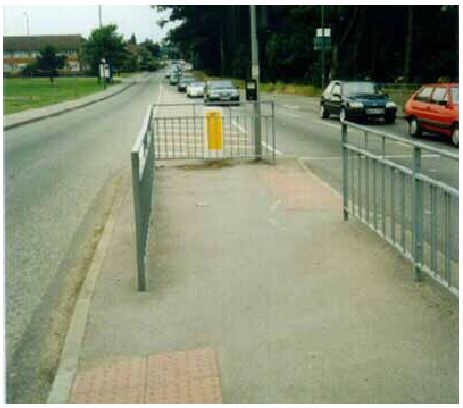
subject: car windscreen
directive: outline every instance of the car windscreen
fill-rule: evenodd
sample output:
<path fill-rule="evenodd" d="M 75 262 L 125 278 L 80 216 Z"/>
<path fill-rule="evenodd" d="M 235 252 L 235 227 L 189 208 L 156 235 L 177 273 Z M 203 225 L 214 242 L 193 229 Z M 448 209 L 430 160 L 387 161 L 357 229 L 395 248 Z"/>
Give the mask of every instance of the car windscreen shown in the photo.
<path fill-rule="evenodd" d="M 205 83 L 203 82 L 191 82 L 190 85 L 192 87 L 204 87 Z"/>
<path fill-rule="evenodd" d="M 459 105 L 459 88 L 457 87 L 452 87 L 451 90 L 452 100 L 454 104 Z"/>
<path fill-rule="evenodd" d="M 234 88 L 233 83 L 230 81 L 213 81 L 215 82 L 210 82 L 208 86 L 211 89 L 221 89 Z"/>
<path fill-rule="evenodd" d="M 382 95 L 379 84 L 372 82 L 347 82 L 343 84 L 344 96 L 361 95 Z"/>

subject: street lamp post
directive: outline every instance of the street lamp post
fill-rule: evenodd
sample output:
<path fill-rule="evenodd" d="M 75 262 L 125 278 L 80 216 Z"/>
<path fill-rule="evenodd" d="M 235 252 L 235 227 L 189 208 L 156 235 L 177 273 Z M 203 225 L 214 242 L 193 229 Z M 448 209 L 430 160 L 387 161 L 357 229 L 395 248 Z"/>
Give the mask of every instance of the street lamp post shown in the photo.
<path fill-rule="evenodd" d="M 321 85 L 322 89 L 324 89 L 325 79 L 325 47 L 324 40 L 325 36 L 324 25 L 324 7 L 325 6 L 321 5 L 321 27 L 322 31 L 321 44 Z"/>
<path fill-rule="evenodd" d="M 29 63 L 32 63 L 32 54 L 30 36 L 29 17 L 27 12 L 23 12 L 23 14 L 26 18 L 26 25 L 28 41 L 29 55 Z M 33 73 L 29 72 L 29 76 L 32 76 L 32 74 Z"/>
<path fill-rule="evenodd" d="M 252 77 L 255 81 L 256 87 L 256 99 L 254 103 L 254 127 L 255 149 L 255 156 L 256 160 L 261 160 L 262 156 L 261 126 L 260 88 L 260 73 L 258 53 L 258 48 L 256 28 L 256 10 L 255 5 L 250 5 L 251 34 L 252 65 Z"/>
<path fill-rule="evenodd" d="M 100 30 L 102 27 L 102 7 L 100 4 L 98 7 L 99 24 L 99 26 Z"/>

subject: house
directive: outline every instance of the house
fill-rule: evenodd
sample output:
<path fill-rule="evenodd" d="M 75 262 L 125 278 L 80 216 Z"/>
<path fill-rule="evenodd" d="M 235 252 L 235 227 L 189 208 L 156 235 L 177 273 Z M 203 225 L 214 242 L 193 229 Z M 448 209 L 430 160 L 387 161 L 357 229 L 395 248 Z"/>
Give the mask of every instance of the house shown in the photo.
<path fill-rule="evenodd" d="M 83 39 L 80 34 L 68 34 L 64 35 L 51 35 L 17 36 L 3 36 L 3 72 L 13 72 L 22 70 L 29 64 L 35 61 L 41 50 L 46 46 L 53 46 L 56 50 L 57 55 L 62 55 L 66 56 L 66 64 L 65 69 L 75 71 L 80 71 L 82 67 L 80 56 Z"/>

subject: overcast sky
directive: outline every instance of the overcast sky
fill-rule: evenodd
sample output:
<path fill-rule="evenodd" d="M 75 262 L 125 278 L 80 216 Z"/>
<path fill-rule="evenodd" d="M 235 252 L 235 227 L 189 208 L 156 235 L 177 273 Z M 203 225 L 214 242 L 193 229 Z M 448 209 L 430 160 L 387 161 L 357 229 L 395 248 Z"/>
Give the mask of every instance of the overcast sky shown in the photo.
<path fill-rule="evenodd" d="M 45 34 L 80 34 L 87 39 L 91 30 L 98 27 L 98 5 L 87 6 L 73 5 L 51 5 L 47 6 L 31 5 L 12 6 L 4 5 L 3 10 L 3 36 L 27 35 L 27 28 L 25 12 L 29 15 L 30 35 Z M 114 23 L 118 25 L 119 31 L 127 40 L 134 32 L 138 42 L 142 41 L 147 38 L 157 41 L 161 40 L 172 26 L 171 24 L 161 29 L 157 23 L 165 14 L 161 14 L 147 5 L 136 5 L 132 6 L 118 5 L 102 5 L 102 18 L 103 24 Z"/>

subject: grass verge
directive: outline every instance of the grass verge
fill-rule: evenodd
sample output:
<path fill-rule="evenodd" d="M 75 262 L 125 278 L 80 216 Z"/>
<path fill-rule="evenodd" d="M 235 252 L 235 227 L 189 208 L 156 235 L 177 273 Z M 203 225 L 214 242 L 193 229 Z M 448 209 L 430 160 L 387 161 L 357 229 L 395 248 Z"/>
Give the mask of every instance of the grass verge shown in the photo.
<path fill-rule="evenodd" d="M 305 84 L 287 83 L 281 82 L 277 82 L 273 83 L 271 82 L 267 83 L 263 82 L 265 83 L 261 83 L 261 92 L 265 92 L 283 94 L 303 96 L 312 97 L 319 97 L 322 92 L 320 88 Z M 202 71 L 194 71 L 195 77 L 202 81 L 217 79 L 221 79 L 216 76 L 211 76 L 207 74 Z M 232 78 L 232 81 L 241 89 L 245 89 L 245 80 L 235 79 Z"/>
<path fill-rule="evenodd" d="M 79 98 L 97 92 L 104 90 L 103 83 L 98 83 L 96 78 L 61 78 L 57 77 L 52 84 L 48 78 L 4 78 L 3 83 L 3 92 L 4 114 L 9 114 L 24 111 L 30 109 L 37 108 L 58 103 L 68 100 Z M 108 87 L 114 84 L 107 84 Z"/>

